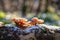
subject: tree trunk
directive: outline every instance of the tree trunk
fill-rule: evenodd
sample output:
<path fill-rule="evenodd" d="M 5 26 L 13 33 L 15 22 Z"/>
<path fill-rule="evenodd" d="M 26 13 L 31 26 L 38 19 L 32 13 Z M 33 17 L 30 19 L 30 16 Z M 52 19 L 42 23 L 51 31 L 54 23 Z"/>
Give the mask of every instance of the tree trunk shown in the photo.
<path fill-rule="evenodd" d="M 26 15 L 26 8 L 27 8 L 25 4 L 26 0 L 23 0 L 22 9 L 22 17 L 25 17 Z"/>
<path fill-rule="evenodd" d="M 11 0 L 3 0 L 5 9 L 7 12 L 10 10 L 11 2 Z"/>
<path fill-rule="evenodd" d="M 3 0 L 0 0 L 0 10 L 4 10 L 5 11 L 4 3 Z"/>

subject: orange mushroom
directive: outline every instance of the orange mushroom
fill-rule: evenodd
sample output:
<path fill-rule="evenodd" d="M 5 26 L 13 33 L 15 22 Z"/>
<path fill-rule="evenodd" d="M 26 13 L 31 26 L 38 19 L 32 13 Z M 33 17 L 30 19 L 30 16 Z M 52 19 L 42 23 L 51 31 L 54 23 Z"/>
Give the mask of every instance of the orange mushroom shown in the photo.
<path fill-rule="evenodd" d="M 40 19 L 38 20 L 38 24 L 40 24 L 44 23 L 44 20 Z"/>
<path fill-rule="evenodd" d="M 23 18 L 15 18 L 11 19 L 16 23 L 17 26 L 22 27 L 27 27 L 28 26 L 27 19 Z"/>
<path fill-rule="evenodd" d="M 37 18 L 38 17 L 33 17 L 29 23 L 29 24 L 33 25 L 37 24 L 41 24 L 45 21 Z"/>

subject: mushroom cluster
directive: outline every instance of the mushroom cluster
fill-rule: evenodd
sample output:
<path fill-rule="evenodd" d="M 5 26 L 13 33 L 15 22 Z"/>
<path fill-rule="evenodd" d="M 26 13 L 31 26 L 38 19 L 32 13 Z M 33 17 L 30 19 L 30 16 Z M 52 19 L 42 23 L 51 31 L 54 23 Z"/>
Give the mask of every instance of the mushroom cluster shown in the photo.
<path fill-rule="evenodd" d="M 40 24 L 44 23 L 44 20 L 40 19 L 36 18 L 38 17 L 34 17 L 30 20 L 32 21 L 29 21 L 25 18 L 12 18 L 12 22 L 13 20 L 15 22 L 17 26 L 22 27 L 26 27 L 38 24 Z"/>

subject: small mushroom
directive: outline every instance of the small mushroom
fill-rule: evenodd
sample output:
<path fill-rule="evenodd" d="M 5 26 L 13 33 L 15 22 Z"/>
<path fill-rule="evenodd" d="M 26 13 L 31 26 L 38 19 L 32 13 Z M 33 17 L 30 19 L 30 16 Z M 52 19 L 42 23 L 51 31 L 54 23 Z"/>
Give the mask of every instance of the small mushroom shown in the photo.
<path fill-rule="evenodd" d="M 40 19 L 36 18 L 38 17 L 34 17 L 30 20 L 32 21 L 29 21 L 29 24 L 33 25 L 37 24 L 41 24 L 44 23 L 44 20 Z"/>

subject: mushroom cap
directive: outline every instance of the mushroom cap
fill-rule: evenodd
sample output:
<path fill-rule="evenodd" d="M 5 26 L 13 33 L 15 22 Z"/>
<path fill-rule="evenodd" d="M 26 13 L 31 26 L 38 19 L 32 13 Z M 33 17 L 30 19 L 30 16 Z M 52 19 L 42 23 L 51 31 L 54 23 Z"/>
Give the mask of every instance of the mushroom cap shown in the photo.
<path fill-rule="evenodd" d="M 38 21 L 38 18 L 37 17 L 33 17 L 31 21 L 36 22 Z"/>
<path fill-rule="evenodd" d="M 40 24 L 44 23 L 44 20 L 40 19 L 38 20 L 38 24 Z"/>
<path fill-rule="evenodd" d="M 34 24 L 38 24 L 36 23 L 40 24 L 44 23 L 44 20 L 36 18 L 38 17 L 33 17 L 35 18 L 32 18 L 32 22 L 30 23 Z"/>
<path fill-rule="evenodd" d="M 23 23 L 27 21 L 27 19 L 25 18 L 12 18 L 11 20 L 17 23 Z"/>

